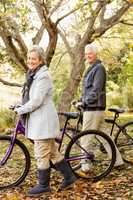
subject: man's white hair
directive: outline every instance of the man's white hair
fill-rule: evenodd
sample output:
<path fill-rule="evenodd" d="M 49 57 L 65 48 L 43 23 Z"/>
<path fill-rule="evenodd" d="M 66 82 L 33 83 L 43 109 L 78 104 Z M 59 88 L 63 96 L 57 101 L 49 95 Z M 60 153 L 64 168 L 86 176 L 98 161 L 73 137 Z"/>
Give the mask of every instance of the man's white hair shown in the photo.
<path fill-rule="evenodd" d="M 93 53 L 97 54 L 98 53 L 98 49 L 96 45 L 94 44 L 89 44 L 85 46 L 85 52 L 88 52 L 90 49 Z"/>

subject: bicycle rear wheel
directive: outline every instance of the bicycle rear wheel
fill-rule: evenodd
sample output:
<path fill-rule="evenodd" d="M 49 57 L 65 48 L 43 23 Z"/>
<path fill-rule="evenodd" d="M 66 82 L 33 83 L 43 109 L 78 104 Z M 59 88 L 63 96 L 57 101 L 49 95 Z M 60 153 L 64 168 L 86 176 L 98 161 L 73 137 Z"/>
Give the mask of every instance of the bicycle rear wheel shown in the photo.
<path fill-rule="evenodd" d="M 23 182 L 29 171 L 30 165 L 30 156 L 28 151 L 26 147 L 23 143 L 16 139 L 15 142 L 13 150 L 10 156 L 4 165 L 0 165 L 0 190 L 10 188 L 18 185 Z M 11 141 L 11 137 L 9 136 L 0 136 L 0 160 L 2 160 L 2 159 L 6 153 Z"/>
<path fill-rule="evenodd" d="M 124 161 L 130 163 L 132 163 L 133 165 L 133 122 L 128 122 L 130 123 L 125 124 L 119 131 L 117 134 L 116 141 L 115 141 L 121 154 Z"/>
<path fill-rule="evenodd" d="M 65 158 L 69 164 L 76 176 L 81 177 L 86 179 L 90 179 L 94 181 L 97 181 L 108 175 L 109 173 L 112 169 L 115 163 L 116 159 L 116 151 L 115 146 L 113 142 L 110 138 L 109 136 L 102 132 L 94 130 L 88 130 L 82 132 L 73 138 L 68 145 L 68 146 L 65 153 Z M 82 170 L 82 165 L 83 161 L 84 161 L 90 165 L 90 170 L 86 173 L 85 174 Z M 83 137 L 85 140 L 89 140 L 91 138 L 89 145 L 89 148 L 84 148 L 86 147 L 81 146 L 81 138 L 83 141 Z M 108 151 L 110 152 L 110 156 L 105 149 L 103 144 L 109 145 L 108 146 Z M 103 148 L 100 148 L 102 144 Z"/>

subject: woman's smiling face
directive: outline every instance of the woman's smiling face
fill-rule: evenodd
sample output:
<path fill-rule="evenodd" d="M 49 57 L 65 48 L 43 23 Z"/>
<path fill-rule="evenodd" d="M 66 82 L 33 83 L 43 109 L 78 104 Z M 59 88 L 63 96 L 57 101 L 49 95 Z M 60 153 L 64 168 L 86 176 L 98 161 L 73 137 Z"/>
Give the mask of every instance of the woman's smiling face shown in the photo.
<path fill-rule="evenodd" d="M 30 70 L 35 70 L 41 63 L 42 65 L 42 59 L 41 61 L 37 53 L 33 51 L 33 52 L 28 53 L 27 56 L 27 65 Z"/>

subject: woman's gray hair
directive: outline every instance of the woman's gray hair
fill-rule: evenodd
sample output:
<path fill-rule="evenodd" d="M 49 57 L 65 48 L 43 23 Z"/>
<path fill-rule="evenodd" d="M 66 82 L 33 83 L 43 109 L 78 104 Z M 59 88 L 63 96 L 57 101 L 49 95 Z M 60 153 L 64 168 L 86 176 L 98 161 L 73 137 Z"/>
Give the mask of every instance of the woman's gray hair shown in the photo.
<path fill-rule="evenodd" d="M 41 60 L 45 65 L 46 63 L 46 56 L 44 51 L 43 48 L 38 45 L 33 45 L 30 49 L 29 47 L 28 53 L 34 52 L 37 53 L 37 54 L 39 58 L 39 60 Z"/>
<path fill-rule="evenodd" d="M 98 53 L 98 49 L 96 45 L 94 44 L 89 44 L 85 46 L 85 52 L 89 52 L 87 51 L 90 50 L 94 53 L 97 54 Z"/>

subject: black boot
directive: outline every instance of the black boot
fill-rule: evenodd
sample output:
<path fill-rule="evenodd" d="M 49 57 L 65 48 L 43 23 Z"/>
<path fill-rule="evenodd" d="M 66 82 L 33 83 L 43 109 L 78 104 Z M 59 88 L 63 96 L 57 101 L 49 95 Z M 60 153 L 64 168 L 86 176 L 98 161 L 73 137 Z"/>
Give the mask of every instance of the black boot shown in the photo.
<path fill-rule="evenodd" d="M 39 196 L 44 193 L 51 192 L 50 185 L 49 187 L 50 177 L 50 168 L 46 169 L 44 169 L 38 170 L 38 174 L 39 184 L 30 189 L 29 193 L 28 191 L 28 196 L 35 197 Z"/>
<path fill-rule="evenodd" d="M 61 185 L 61 189 L 64 189 L 73 184 L 77 179 L 77 177 L 75 176 L 67 162 L 63 159 L 63 160 L 58 163 L 55 164 L 56 169 L 61 172 L 61 173 L 64 177 L 64 179 Z"/>

